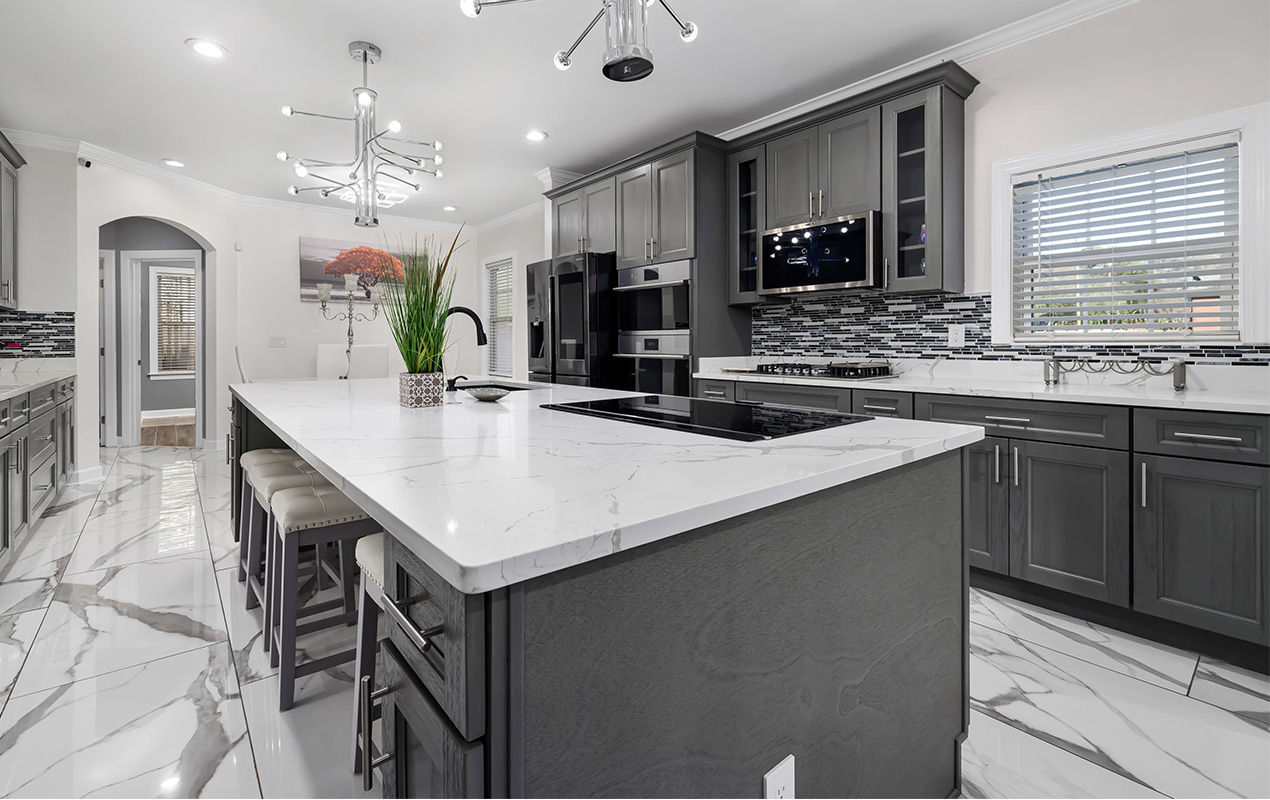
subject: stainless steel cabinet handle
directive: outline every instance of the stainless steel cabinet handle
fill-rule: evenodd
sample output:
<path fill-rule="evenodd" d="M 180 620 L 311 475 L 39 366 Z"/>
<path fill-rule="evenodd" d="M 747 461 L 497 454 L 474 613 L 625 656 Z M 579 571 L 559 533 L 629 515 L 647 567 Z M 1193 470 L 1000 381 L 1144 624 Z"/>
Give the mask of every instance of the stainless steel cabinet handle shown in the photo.
<path fill-rule="evenodd" d="M 823 203 L 823 190 L 819 190 L 819 201 L 818 208 L 819 216 L 822 217 L 824 216 Z"/>
<path fill-rule="evenodd" d="M 808 219 L 815 219 L 814 206 L 814 192 L 809 191 L 808 202 L 809 202 L 808 211 Z"/>
<path fill-rule="evenodd" d="M 395 602 L 385 597 L 385 609 L 403 631 L 420 650 L 426 652 L 432 648 L 431 637 L 438 635 L 443 632 L 443 625 L 439 625 L 423 630 L 418 629 L 408 618 L 402 609 L 424 599 L 426 595 L 422 594 L 400 602 Z"/>
<path fill-rule="evenodd" d="M 655 239 L 650 239 L 650 261 L 655 259 L 658 253 L 657 248 L 657 244 Z"/>
<path fill-rule="evenodd" d="M 45 484 L 43 485 L 39 485 L 32 487 L 37 491 L 45 491 L 52 488 L 52 484 Z"/>
<path fill-rule="evenodd" d="M 1025 424 L 1029 424 L 1031 419 L 1025 418 L 1021 418 L 985 415 L 984 419 L 992 421 L 1008 423 Z"/>
<path fill-rule="evenodd" d="M 21 474 L 21 439 L 19 439 L 10 444 L 8 449 L 12 451 L 16 449 L 17 453 L 13 456 L 13 460 L 9 467 L 17 474 Z"/>
<path fill-rule="evenodd" d="M 45 436 L 35 437 L 40 441 L 51 441 L 54 435 L 50 434 Z"/>
<path fill-rule="evenodd" d="M 8 425 L 11 419 L 9 415 L 0 418 L 0 425 Z"/>
<path fill-rule="evenodd" d="M 872 405 L 867 403 L 862 405 L 863 410 L 895 413 L 898 408 L 891 406 L 886 406 Z"/>
<path fill-rule="evenodd" d="M 1242 444 L 1242 437 L 1182 432 L 1176 432 L 1172 435 L 1176 438 L 1184 439 Z"/>
<path fill-rule="evenodd" d="M 1147 465 L 1144 460 L 1141 465 L 1141 507 L 1146 508 L 1147 506 Z"/>
<path fill-rule="evenodd" d="M 1013 479 L 1015 487 L 1019 486 L 1019 449 L 1017 446 L 1013 448 L 1013 456 L 1014 460 L 1013 467 Z"/>
<path fill-rule="evenodd" d="M 226 433 L 226 465 L 232 465 L 233 448 L 232 446 L 233 438 L 232 433 Z"/>
<path fill-rule="evenodd" d="M 363 777 L 363 790 L 368 793 L 373 787 L 373 769 L 393 759 L 393 753 L 385 753 L 374 759 L 372 749 L 373 703 L 394 691 L 396 686 L 384 687 L 378 690 L 373 690 L 370 674 L 361 679 L 360 691 L 361 695 L 360 711 L 361 725 L 361 765 Z"/>
<path fill-rule="evenodd" d="M 1000 445 L 994 445 L 994 482 L 998 484 L 1001 482 L 1000 469 Z"/>
<path fill-rule="evenodd" d="M 711 390 L 707 389 L 703 390 L 703 394 L 708 397 L 714 397 L 721 398 L 725 397 L 725 392 L 717 390 Z"/>

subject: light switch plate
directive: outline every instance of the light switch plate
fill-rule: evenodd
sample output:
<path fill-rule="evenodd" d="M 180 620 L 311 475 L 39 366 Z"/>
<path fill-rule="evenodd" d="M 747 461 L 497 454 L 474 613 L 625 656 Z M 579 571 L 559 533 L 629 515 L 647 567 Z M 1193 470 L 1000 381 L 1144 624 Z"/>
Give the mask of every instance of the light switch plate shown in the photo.
<path fill-rule="evenodd" d="M 285 337 L 269 337 L 269 347 L 274 348 L 286 348 L 286 341 Z"/>
<path fill-rule="evenodd" d="M 795 796 L 795 756 L 790 754 L 765 775 L 763 781 L 764 799 L 778 798 L 785 800 L 793 800 Z"/>
<path fill-rule="evenodd" d="M 950 324 L 948 327 L 948 344 L 952 347 L 961 347 L 965 346 L 965 325 L 961 324 Z"/>

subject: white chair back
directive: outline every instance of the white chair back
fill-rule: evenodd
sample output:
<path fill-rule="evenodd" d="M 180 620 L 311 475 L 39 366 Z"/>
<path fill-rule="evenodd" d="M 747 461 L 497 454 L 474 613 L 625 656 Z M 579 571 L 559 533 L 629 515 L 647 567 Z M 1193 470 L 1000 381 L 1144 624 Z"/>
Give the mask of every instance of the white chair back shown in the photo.
<path fill-rule="evenodd" d="M 238 370 L 240 374 L 241 383 L 249 383 L 251 382 L 246 373 L 241 355 L 240 348 L 235 346 L 234 351 Z"/>

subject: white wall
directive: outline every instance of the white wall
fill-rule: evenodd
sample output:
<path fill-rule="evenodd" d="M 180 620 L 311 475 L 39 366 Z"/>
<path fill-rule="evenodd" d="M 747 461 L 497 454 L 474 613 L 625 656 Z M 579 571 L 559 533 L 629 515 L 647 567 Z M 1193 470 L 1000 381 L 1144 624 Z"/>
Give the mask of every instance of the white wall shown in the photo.
<path fill-rule="evenodd" d="M 1197 3 L 1192 0 L 1146 0 L 964 65 L 981 82 L 966 104 L 966 292 L 979 293 L 991 290 L 991 167 L 993 162 L 1270 101 L 1270 52 L 1266 44 L 1270 26 L 1270 4 L 1263 0 L 1223 0 L 1219 3 Z"/>
<path fill-rule="evenodd" d="M 18 171 L 19 186 L 18 255 L 19 270 L 17 292 L 19 308 L 25 311 L 71 311 L 76 309 L 75 277 L 77 253 L 76 246 L 76 180 L 77 161 L 74 153 L 23 147 L 19 150 L 28 163 Z"/>
<path fill-rule="evenodd" d="M 526 265 L 547 258 L 544 236 L 545 212 L 539 210 L 528 216 L 494 227 L 482 230 L 475 238 L 475 250 L 478 266 L 496 257 L 511 255 L 515 272 L 514 293 L 514 348 L 513 377 L 522 380 L 528 380 L 528 358 L 527 325 L 525 318 L 526 298 Z M 472 307 L 484 317 L 484 309 L 480 306 Z"/>

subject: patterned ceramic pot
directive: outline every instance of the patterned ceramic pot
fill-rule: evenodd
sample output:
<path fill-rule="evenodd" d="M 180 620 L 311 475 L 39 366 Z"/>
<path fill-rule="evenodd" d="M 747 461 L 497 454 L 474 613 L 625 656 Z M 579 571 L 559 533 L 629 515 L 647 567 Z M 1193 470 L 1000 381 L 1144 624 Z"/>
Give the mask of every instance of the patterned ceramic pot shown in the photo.
<path fill-rule="evenodd" d="M 411 408 L 433 407 L 442 405 L 443 399 L 444 378 L 442 372 L 430 373 L 400 373 L 400 406 Z"/>

